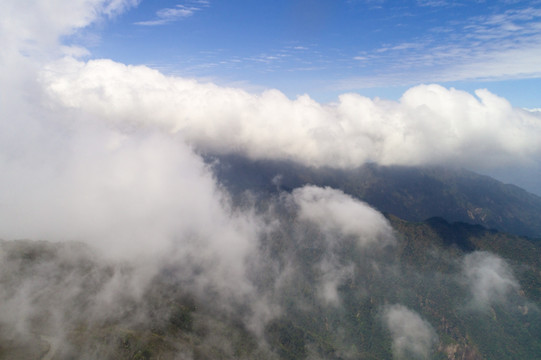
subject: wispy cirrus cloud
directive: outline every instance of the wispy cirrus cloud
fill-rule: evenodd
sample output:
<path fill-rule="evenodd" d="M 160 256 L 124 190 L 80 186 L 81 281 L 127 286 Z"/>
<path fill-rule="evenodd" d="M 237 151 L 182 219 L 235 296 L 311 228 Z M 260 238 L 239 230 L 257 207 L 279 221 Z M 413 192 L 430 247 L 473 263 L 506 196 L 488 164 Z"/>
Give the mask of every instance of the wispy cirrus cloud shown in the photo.
<path fill-rule="evenodd" d="M 237 54 L 225 49 L 218 49 L 210 51 L 202 51 L 183 58 L 183 67 L 180 72 L 176 64 L 166 63 L 159 63 L 145 64 L 153 68 L 162 70 L 168 74 L 174 74 L 184 76 L 202 78 L 213 75 L 206 72 L 210 69 L 220 69 L 232 73 L 239 71 L 251 70 L 263 74 L 285 72 L 308 72 L 326 69 L 331 61 L 331 57 L 327 54 L 323 54 L 316 44 L 309 43 L 305 44 L 289 44 L 279 47 L 270 49 L 264 52 L 242 55 Z M 266 87 L 258 87 L 260 91 Z"/>
<path fill-rule="evenodd" d="M 449 2 L 444 0 L 418 0 L 417 3 L 418 6 L 426 6 L 433 7 L 448 6 L 449 4 Z"/>
<path fill-rule="evenodd" d="M 137 25 L 146 26 L 155 26 L 162 25 L 176 21 L 185 18 L 189 17 L 195 14 L 196 12 L 208 7 L 210 6 L 210 2 L 206 0 L 194 0 L 182 4 L 178 4 L 172 8 L 165 8 L 161 9 L 156 12 L 156 17 L 151 20 L 142 21 L 134 23 Z"/>
<path fill-rule="evenodd" d="M 421 82 L 475 80 L 499 80 L 537 77 L 541 76 L 541 63 L 537 60 L 541 55 L 541 7 L 527 7 L 519 9 L 512 9 L 488 15 L 471 17 L 458 22 L 456 21 L 434 27 L 421 36 L 414 39 L 406 39 L 402 42 L 384 44 L 372 50 L 364 50 L 351 56 L 352 61 L 370 70 L 378 64 L 379 69 L 338 81 L 336 87 L 342 90 L 377 86 L 400 85 L 409 85 Z M 432 3 L 425 1 L 424 6 Z"/>

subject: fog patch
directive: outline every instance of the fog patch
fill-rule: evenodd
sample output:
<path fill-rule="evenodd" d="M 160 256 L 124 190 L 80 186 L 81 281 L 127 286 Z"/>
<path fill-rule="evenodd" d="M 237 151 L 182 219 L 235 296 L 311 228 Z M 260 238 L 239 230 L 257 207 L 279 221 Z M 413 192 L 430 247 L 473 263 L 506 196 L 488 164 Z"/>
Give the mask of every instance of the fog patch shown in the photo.
<path fill-rule="evenodd" d="M 437 336 L 432 326 L 417 313 L 402 305 L 396 304 L 384 308 L 383 315 L 383 319 L 392 336 L 392 341 L 393 357 L 397 359 L 429 359 L 433 348 L 437 341 Z"/>
<path fill-rule="evenodd" d="M 392 230 L 389 224 L 383 215 L 363 202 L 355 199 L 339 190 L 337 190 L 327 187 L 323 188 L 314 186 L 305 186 L 292 192 L 292 196 L 294 200 L 299 207 L 299 218 L 303 220 L 308 220 L 318 225 L 323 231 L 330 232 L 339 232 L 347 236 L 351 236 L 355 238 L 360 246 L 385 245 L 392 242 Z M 329 244 L 331 247 L 335 246 L 335 242 L 331 238 Z"/>
<path fill-rule="evenodd" d="M 471 296 L 471 306 L 477 309 L 486 309 L 494 304 L 505 303 L 511 294 L 518 292 L 520 286 L 514 275 L 510 266 L 505 260 L 491 253 L 478 251 L 465 256 L 463 262 L 463 276 L 470 290 Z"/>
<path fill-rule="evenodd" d="M 321 253 L 314 265 L 313 271 L 320 275 L 314 285 L 317 290 L 317 295 L 325 304 L 337 306 L 340 304 L 339 287 L 353 280 L 355 273 L 355 263 L 359 261 L 373 262 L 377 258 L 376 254 L 386 246 L 394 244 L 392 229 L 383 215 L 364 203 L 338 190 L 308 185 L 301 188 L 295 189 L 290 196 L 297 209 L 297 219 L 308 226 L 315 226 L 317 232 L 312 237 L 308 231 L 305 242 L 318 249 Z"/>

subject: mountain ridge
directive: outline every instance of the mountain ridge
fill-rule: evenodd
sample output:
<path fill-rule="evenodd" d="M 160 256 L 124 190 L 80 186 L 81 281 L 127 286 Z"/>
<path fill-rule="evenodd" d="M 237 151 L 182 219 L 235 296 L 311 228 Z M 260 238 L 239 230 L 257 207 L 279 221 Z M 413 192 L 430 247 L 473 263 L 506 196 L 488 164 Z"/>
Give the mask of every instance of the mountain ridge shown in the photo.
<path fill-rule="evenodd" d="M 308 167 L 289 161 L 265 160 L 253 160 L 237 155 L 207 156 L 206 158 L 217 178 L 231 193 L 238 194 L 249 189 L 257 193 L 276 193 L 281 190 L 290 191 L 306 184 L 332 187 L 363 201 L 384 213 L 390 213 L 409 221 L 421 221 L 434 217 L 441 217 L 451 222 L 462 222 L 481 225 L 501 231 L 541 240 L 541 197 L 512 184 L 505 184 L 486 175 L 481 175 L 468 170 L 440 167 L 381 166 L 373 164 L 368 164 L 352 170 Z"/>

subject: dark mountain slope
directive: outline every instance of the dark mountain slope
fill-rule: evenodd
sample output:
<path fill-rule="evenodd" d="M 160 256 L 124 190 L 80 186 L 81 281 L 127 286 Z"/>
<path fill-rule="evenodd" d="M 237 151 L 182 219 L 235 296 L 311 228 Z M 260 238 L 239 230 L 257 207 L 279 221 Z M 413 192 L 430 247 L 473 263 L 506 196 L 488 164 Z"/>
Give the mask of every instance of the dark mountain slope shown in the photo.
<path fill-rule="evenodd" d="M 362 200 L 384 213 L 390 213 L 409 221 L 421 221 L 433 217 L 441 217 L 451 222 L 457 221 L 474 224 L 478 224 L 501 231 L 533 238 L 541 238 L 541 198 L 513 185 L 504 184 L 492 178 L 461 169 L 447 169 L 439 167 L 412 167 L 367 165 L 351 170 L 344 170 L 324 168 L 312 168 L 285 161 L 250 160 L 239 156 L 207 157 L 212 164 L 217 178 L 233 193 L 251 190 L 257 193 L 274 193 L 280 190 L 288 191 L 306 184 L 333 187 Z"/>
<path fill-rule="evenodd" d="M 450 223 L 441 218 L 431 218 L 422 222 L 409 222 L 390 215 L 388 219 L 401 238 L 403 247 L 400 251 L 400 256 L 402 260 L 417 267 L 426 267 L 435 266 L 440 272 L 446 267 L 445 262 L 431 264 L 426 255 L 430 256 L 429 248 L 443 249 L 448 256 L 457 257 L 476 251 L 484 251 L 499 255 L 515 266 L 516 274 L 526 294 L 534 301 L 541 304 L 541 242 L 533 242 L 527 238 L 487 229 L 479 225 L 473 225 L 460 222 Z"/>

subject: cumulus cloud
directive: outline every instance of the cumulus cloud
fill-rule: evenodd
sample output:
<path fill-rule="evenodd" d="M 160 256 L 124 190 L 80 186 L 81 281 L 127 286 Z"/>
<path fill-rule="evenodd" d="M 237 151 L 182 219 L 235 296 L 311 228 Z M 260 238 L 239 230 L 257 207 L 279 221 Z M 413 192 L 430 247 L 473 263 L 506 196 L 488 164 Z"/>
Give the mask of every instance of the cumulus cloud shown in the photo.
<path fill-rule="evenodd" d="M 503 259 L 493 254 L 486 252 L 475 252 L 465 256 L 463 263 L 463 273 L 471 291 L 472 299 L 471 305 L 480 309 L 485 309 L 493 304 L 505 302 L 513 292 L 517 292 L 520 288 L 518 281 L 516 280 L 510 267 Z"/>
<path fill-rule="evenodd" d="M 393 353 L 393 357 L 397 359 L 426 359 L 430 358 L 433 346 L 437 341 L 437 336 L 431 325 L 418 314 L 404 306 L 396 304 L 385 308 L 383 314 L 384 321 L 391 333 L 393 341 L 392 345 Z"/>
<path fill-rule="evenodd" d="M 128 66 L 107 60 L 97 60 L 82 62 L 67 58 L 50 66 L 42 75 L 42 85 L 47 88 L 51 101 L 117 122 L 159 127 L 173 133 L 181 133 L 188 142 L 203 151 L 245 154 L 253 158 L 289 159 L 316 166 L 352 167 L 367 163 L 414 165 L 448 163 L 476 168 L 496 167 L 518 162 L 535 162 L 541 152 L 541 146 L 538 140 L 541 133 L 541 119 L 539 114 L 515 108 L 506 100 L 485 90 L 476 91 L 475 96 L 466 92 L 434 85 L 421 85 L 406 91 L 399 102 L 368 98 L 355 94 L 343 94 L 335 104 L 320 104 L 304 94 L 293 101 L 277 90 L 269 90 L 259 94 L 251 94 L 240 89 L 222 87 L 189 79 L 167 76 L 143 66 Z"/>
<path fill-rule="evenodd" d="M 365 246 L 380 242 L 380 245 L 388 243 L 392 237 L 392 230 L 388 222 L 383 215 L 366 204 L 347 195 L 341 191 L 327 187 L 323 188 L 315 186 L 305 186 L 293 191 L 292 196 L 294 200 L 299 207 L 299 218 L 303 220 L 307 220 L 316 224 L 324 231 L 339 232 L 345 235 L 355 237 L 361 246 Z"/>

